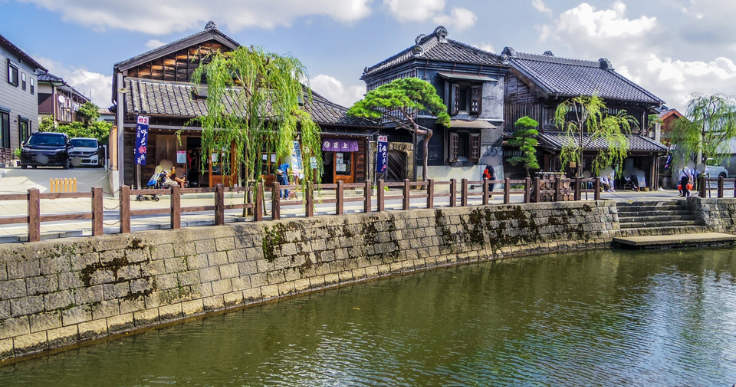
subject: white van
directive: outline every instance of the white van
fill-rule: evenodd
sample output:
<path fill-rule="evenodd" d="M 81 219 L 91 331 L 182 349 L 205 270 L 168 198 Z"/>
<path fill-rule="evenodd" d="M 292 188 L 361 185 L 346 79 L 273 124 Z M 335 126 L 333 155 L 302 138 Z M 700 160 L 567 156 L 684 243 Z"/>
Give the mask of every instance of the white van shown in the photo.
<path fill-rule="evenodd" d="M 72 165 L 77 166 L 94 166 L 96 167 L 100 165 L 100 160 L 98 148 L 99 148 L 98 140 L 94 138 L 72 138 L 71 141 L 72 147 L 69 151 L 69 155 Z"/>

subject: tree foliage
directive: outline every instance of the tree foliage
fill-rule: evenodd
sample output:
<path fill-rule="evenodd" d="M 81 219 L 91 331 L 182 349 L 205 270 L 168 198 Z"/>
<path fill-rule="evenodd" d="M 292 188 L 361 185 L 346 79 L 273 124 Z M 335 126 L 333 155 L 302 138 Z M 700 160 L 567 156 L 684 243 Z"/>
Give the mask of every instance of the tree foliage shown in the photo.
<path fill-rule="evenodd" d="M 296 58 L 267 52 L 259 47 L 240 47 L 230 52 L 217 52 L 210 57 L 210 62 L 199 67 L 192 75 L 192 83 L 198 86 L 205 80 L 207 84 L 207 114 L 193 120 L 202 125 L 202 153 L 203 161 L 211 153 L 230 148 L 234 144 L 232 156 L 238 166 L 243 168 L 248 182 L 261 180 L 262 165 L 261 152 L 276 153 L 280 161 L 291 154 L 293 143 L 299 135 L 303 159 L 306 163 L 313 157 L 317 159 L 317 165 L 321 167 L 321 151 L 320 128 L 312 119 L 311 115 L 300 107 L 302 101 L 307 108 L 312 102 L 311 91 L 301 82 L 309 82 L 305 66 Z M 321 179 L 321 169 L 315 175 L 312 169 L 304 167 L 304 184 Z M 229 165 L 222 165 L 224 172 L 229 169 Z"/>
<path fill-rule="evenodd" d="M 540 167 L 536 155 L 536 147 L 539 141 L 535 138 L 539 133 L 536 127 L 538 127 L 538 122 L 528 116 L 524 116 L 517 120 L 515 125 L 518 129 L 514 132 L 508 142 L 508 146 L 519 147 L 522 155 L 513 157 L 508 160 L 512 165 L 522 164 L 525 168 L 527 177 L 530 177 L 530 169 L 539 169 Z"/>
<path fill-rule="evenodd" d="M 65 133 L 71 138 L 79 137 L 96 138 L 100 144 L 107 144 L 109 140 L 109 134 L 112 127 L 111 123 L 101 121 L 97 121 L 99 114 L 97 105 L 87 102 L 79 108 L 78 113 L 82 118 L 83 122 L 73 122 L 68 125 L 62 125 L 56 126 L 52 117 L 48 116 L 44 117 L 39 124 L 39 131 Z"/>
<path fill-rule="evenodd" d="M 348 111 L 348 115 L 362 118 L 387 120 L 395 123 L 397 128 L 404 129 L 424 136 L 424 154 L 422 179 L 427 181 L 428 143 L 434 131 L 418 124 L 416 113 L 426 111 L 433 116 L 437 117 L 436 123 L 450 128 L 450 117 L 447 112 L 447 108 L 437 93 L 436 89 L 428 82 L 417 78 L 402 78 L 381 86 L 367 93 L 365 98 L 355 103 Z"/>
<path fill-rule="evenodd" d="M 631 133 L 631 123 L 636 121 L 633 117 L 622 111 L 615 115 L 610 115 L 603 99 L 595 94 L 591 96 L 581 96 L 570 99 L 560 104 L 555 113 L 555 124 L 565 132 L 562 141 L 561 159 L 563 166 L 573 162 L 577 163 L 578 177 L 582 176 L 582 162 L 583 151 L 590 148 L 597 140 L 601 140 L 607 144 L 606 148 L 596 149 L 597 153 L 593 161 L 592 172 L 597 175 L 603 168 L 622 163 L 628 154 L 629 146 L 627 135 Z"/>
<path fill-rule="evenodd" d="M 723 161 L 729 156 L 730 150 L 728 146 L 729 139 L 736 136 L 736 101 L 734 97 L 723 94 L 708 95 L 704 94 L 692 94 L 687 106 L 686 117 L 679 118 L 673 124 L 671 136 L 674 145 L 673 158 L 678 161 L 683 162 L 696 159 L 699 155 L 701 163 L 710 158 Z"/>
<path fill-rule="evenodd" d="M 89 101 L 86 102 L 78 108 L 77 113 L 81 118 L 83 123 L 85 127 L 90 127 L 100 117 L 99 108 L 100 107 Z"/>

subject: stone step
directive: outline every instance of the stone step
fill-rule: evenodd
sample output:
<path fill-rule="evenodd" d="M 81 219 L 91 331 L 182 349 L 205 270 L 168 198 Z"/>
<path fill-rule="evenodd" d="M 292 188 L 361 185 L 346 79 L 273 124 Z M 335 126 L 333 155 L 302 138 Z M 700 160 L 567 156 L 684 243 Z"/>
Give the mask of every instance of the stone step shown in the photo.
<path fill-rule="evenodd" d="M 656 205 L 663 206 L 676 206 L 680 205 L 685 206 L 686 204 L 686 200 L 674 200 L 672 201 L 648 201 L 626 202 L 617 202 L 617 206 L 658 206 Z"/>
<path fill-rule="evenodd" d="M 707 227 L 695 225 L 696 226 L 678 226 L 670 227 L 648 228 L 631 228 L 618 230 L 618 236 L 636 236 L 659 235 L 667 235 L 710 232 Z"/>
<path fill-rule="evenodd" d="M 618 212 L 619 218 L 636 218 L 640 219 L 647 218 L 665 216 L 691 216 L 693 215 L 691 211 L 642 211 L 638 212 Z"/>
<path fill-rule="evenodd" d="M 619 222 L 623 224 L 624 223 L 653 222 L 652 221 L 660 222 L 675 221 L 694 221 L 695 217 L 691 214 L 668 214 L 664 215 L 660 214 L 651 215 L 633 216 L 622 216 L 619 213 Z"/>
<path fill-rule="evenodd" d="M 651 205 L 617 205 L 617 209 L 620 211 L 627 211 L 650 210 L 668 210 L 687 209 L 687 206 L 673 205 L 663 205 L 659 206 Z"/>
<path fill-rule="evenodd" d="M 620 223 L 620 229 L 641 228 L 664 228 L 668 227 L 691 226 L 697 226 L 698 224 L 693 220 L 680 220 L 676 221 L 649 221 L 629 223 Z"/>

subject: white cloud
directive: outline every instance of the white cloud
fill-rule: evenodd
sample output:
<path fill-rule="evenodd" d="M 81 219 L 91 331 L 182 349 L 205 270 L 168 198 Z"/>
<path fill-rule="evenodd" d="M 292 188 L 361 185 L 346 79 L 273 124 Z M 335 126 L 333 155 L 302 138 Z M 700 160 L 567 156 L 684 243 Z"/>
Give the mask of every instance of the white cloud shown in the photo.
<path fill-rule="evenodd" d="M 384 4 L 395 19 L 401 22 L 422 22 L 428 20 L 432 20 L 436 23 L 459 30 L 463 30 L 473 26 L 477 21 L 477 16 L 471 11 L 465 8 L 455 7 L 452 8 L 449 15 L 445 13 L 446 0 L 383 0 Z"/>
<path fill-rule="evenodd" d="M 626 16 L 626 5 L 621 1 L 616 1 L 611 8 L 598 10 L 586 3 L 564 12 L 550 25 L 543 26 L 541 36 L 542 42 L 556 42 L 567 47 L 574 57 L 593 60 L 603 57 L 609 58 L 617 71 L 666 101 L 669 106 L 683 109 L 690 94 L 694 92 L 712 93 L 736 91 L 736 66 L 732 60 L 724 57 L 716 56 L 705 61 L 687 61 L 677 57 L 683 53 L 677 45 L 662 45 L 669 33 L 654 17 L 641 16 L 633 19 Z M 712 0 L 700 0 L 708 3 Z"/>
<path fill-rule="evenodd" d="M 451 11 L 451 15 L 442 15 L 438 16 L 433 19 L 436 23 L 441 24 L 449 28 L 455 28 L 460 31 L 461 31 L 473 26 L 476 22 L 478 18 L 474 13 L 464 8 L 454 8 Z"/>
<path fill-rule="evenodd" d="M 545 5 L 543 1 L 544 0 L 532 0 L 532 6 L 537 10 L 540 12 L 545 13 L 550 15 L 552 14 L 552 10 Z"/>
<path fill-rule="evenodd" d="M 102 74 L 89 71 L 83 68 L 71 68 L 50 59 L 36 56 L 35 58 L 48 69 L 50 73 L 62 78 L 70 85 L 80 92 L 87 96 L 92 95 L 92 101 L 99 106 L 103 108 L 107 108 L 112 104 L 111 100 L 112 86 L 112 76 L 107 76 Z"/>
<path fill-rule="evenodd" d="M 311 79 L 310 85 L 314 91 L 322 95 L 331 101 L 346 107 L 349 107 L 362 98 L 366 92 L 366 89 L 364 85 L 359 85 L 351 86 L 346 88 L 342 82 L 333 77 L 328 75 L 320 74 Z"/>
<path fill-rule="evenodd" d="M 482 50 L 493 53 L 496 53 L 494 46 L 488 43 L 482 43 L 478 44 L 473 44 L 473 46 Z"/>
<path fill-rule="evenodd" d="M 166 43 L 156 39 L 151 39 L 145 44 L 146 48 L 150 49 L 154 49 L 162 46 L 166 44 Z"/>
<path fill-rule="evenodd" d="M 17 0 L 36 5 L 61 14 L 65 20 L 93 27 L 97 29 L 116 28 L 154 34 L 164 34 L 196 28 L 211 20 L 234 31 L 249 27 L 272 28 L 279 26 L 290 26 L 295 19 L 306 16 L 323 15 L 344 22 L 359 20 L 369 15 L 371 11 L 368 5 L 374 0 L 213 0 L 204 2 L 199 0 L 157 0 L 154 5 L 150 0 Z"/>

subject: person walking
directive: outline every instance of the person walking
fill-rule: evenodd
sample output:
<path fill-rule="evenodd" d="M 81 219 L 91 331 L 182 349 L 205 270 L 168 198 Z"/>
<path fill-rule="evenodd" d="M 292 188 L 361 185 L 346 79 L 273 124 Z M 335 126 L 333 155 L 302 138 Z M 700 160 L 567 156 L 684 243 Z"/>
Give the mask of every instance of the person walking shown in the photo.
<path fill-rule="evenodd" d="M 690 172 L 687 168 L 683 168 L 680 173 L 680 177 L 679 175 L 680 180 L 681 192 L 680 197 L 688 197 L 690 196 L 690 192 L 688 188 L 688 184 L 690 183 Z"/>
<path fill-rule="evenodd" d="M 284 185 L 289 185 L 288 175 L 290 167 L 289 163 L 283 163 L 278 167 L 277 172 L 277 177 L 279 184 Z M 282 189 L 280 192 L 280 197 L 283 199 L 289 199 L 289 189 Z"/>
<path fill-rule="evenodd" d="M 487 165 L 483 173 L 483 178 L 486 179 L 494 181 L 496 180 L 496 174 L 494 169 L 491 165 Z M 490 190 L 491 194 L 489 198 L 489 199 L 493 199 L 492 193 L 494 188 L 494 184 L 490 184 Z"/>

